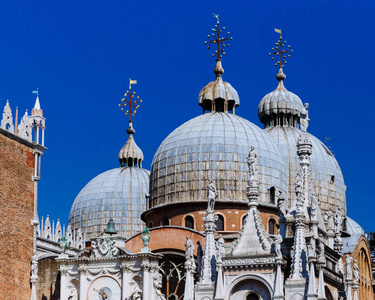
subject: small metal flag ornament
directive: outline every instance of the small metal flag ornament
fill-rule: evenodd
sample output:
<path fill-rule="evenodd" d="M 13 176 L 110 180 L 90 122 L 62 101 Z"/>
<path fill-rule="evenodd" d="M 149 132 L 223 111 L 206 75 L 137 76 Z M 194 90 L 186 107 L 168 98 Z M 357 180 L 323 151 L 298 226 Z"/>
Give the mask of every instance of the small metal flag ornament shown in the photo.
<path fill-rule="evenodd" d="M 278 29 L 274 28 L 275 32 L 280 34 L 280 38 L 279 39 L 275 44 L 276 48 L 272 48 L 272 53 L 268 53 L 270 57 L 272 54 L 272 61 L 276 57 L 280 58 L 278 59 L 280 60 L 275 63 L 275 66 L 278 66 L 279 68 L 283 68 L 287 62 L 286 57 L 290 58 L 290 53 L 293 52 L 289 44 L 286 48 L 286 41 L 283 41 L 282 36 L 282 29 Z"/>
<path fill-rule="evenodd" d="M 38 90 L 32 91 L 32 93 L 37 95 L 38 98 L 39 94 L 39 88 L 36 89 Z"/>
<path fill-rule="evenodd" d="M 219 18 L 219 14 L 213 14 L 213 16 L 217 19 L 217 23 L 213 29 L 212 27 L 212 34 L 208 36 L 208 41 L 205 41 L 205 44 L 208 44 L 208 49 L 210 49 L 212 44 L 216 45 L 217 49 L 212 56 L 213 57 L 217 56 L 217 59 L 221 60 L 222 56 L 226 54 L 224 50 L 225 47 L 229 47 L 230 46 L 228 42 L 228 41 L 233 39 L 234 38 L 230 37 L 229 38 L 230 32 L 227 32 L 227 34 L 224 38 L 220 36 L 225 28 L 223 26 L 220 30 Z"/>
<path fill-rule="evenodd" d="M 128 106 L 128 108 L 125 112 L 125 116 L 129 114 L 130 119 L 130 123 L 132 120 L 132 116 L 134 116 L 136 112 L 136 111 L 139 107 L 139 103 L 141 103 L 144 101 L 139 99 L 138 95 L 134 101 L 135 95 L 137 93 L 131 91 L 131 85 L 133 84 L 137 84 L 137 80 L 135 80 L 129 79 L 129 90 L 124 94 L 124 98 L 120 100 L 123 103 L 118 104 L 122 112 L 124 109 L 124 107 Z"/>

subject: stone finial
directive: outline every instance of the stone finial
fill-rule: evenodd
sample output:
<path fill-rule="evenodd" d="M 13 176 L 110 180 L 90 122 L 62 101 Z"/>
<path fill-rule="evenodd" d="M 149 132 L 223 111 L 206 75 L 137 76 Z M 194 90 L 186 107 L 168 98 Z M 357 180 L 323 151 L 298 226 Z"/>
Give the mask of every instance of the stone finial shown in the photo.
<path fill-rule="evenodd" d="M 11 111 L 10 105 L 9 104 L 9 100 L 7 100 L 7 102 L 5 106 L 4 107 L 3 114 L 1 122 L 1 128 L 9 131 L 13 133 L 15 132 L 13 121 L 13 117 Z"/>
<path fill-rule="evenodd" d="M 130 119 L 129 124 L 129 126 L 127 130 L 127 132 L 129 135 L 128 139 L 126 143 L 122 148 L 119 153 L 118 157 L 120 164 L 121 167 L 134 167 L 136 166 L 140 168 L 142 167 L 142 163 L 144 159 L 143 153 L 141 149 L 136 144 L 133 136 L 135 132 L 132 121 Z"/>
<path fill-rule="evenodd" d="M 28 115 L 28 111 L 26 110 L 25 114 L 22 118 L 20 123 L 18 127 L 18 135 L 22 138 L 29 141 L 32 141 L 32 122 L 29 117 Z"/>

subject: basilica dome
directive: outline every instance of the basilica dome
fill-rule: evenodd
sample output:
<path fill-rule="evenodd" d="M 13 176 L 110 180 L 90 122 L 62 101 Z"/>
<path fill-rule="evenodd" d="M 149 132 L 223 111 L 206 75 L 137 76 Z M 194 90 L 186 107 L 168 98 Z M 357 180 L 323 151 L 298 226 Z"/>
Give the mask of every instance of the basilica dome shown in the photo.
<path fill-rule="evenodd" d="M 73 204 L 70 212 L 69 221 L 72 230 L 77 230 L 80 228 L 86 235 L 87 239 L 102 234 L 105 229 L 110 218 L 114 220 L 116 229 L 118 234 L 125 237 L 129 237 L 143 230 L 143 223 L 140 218 L 141 213 L 146 209 L 146 198 L 149 192 L 149 171 L 142 168 L 143 154 L 141 150 L 135 143 L 133 136 L 134 130 L 130 121 L 128 131 L 129 137 L 127 142 L 118 155 L 121 167 L 110 170 L 100 174 L 93 179 L 80 191 Z"/>
<path fill-rule="evenodd" d="M 302 131 L 298 128 L 300 113 L 304 108 L 302 102 L 298 96 L 286 90 L 283 82 L 286 77 L 281 67 L 276 77 L 279 82 L 278 86 L 276 90 L 266 95 L 259 104 L 258 111 L 259 118 L 265 127 L 264 132 L 266 132 L 278 146 L 282 155 L 284 155 L 288 164 L 288 172 L 289 184 L 288 191 L 289 205 L 294 198 L 295 194 L 295 179 L 298 172 L 300 172 L 300 163 L 296 147 L 298 138 Z M 343 176 L 339 165 L 331 151 L 317 138 L 313 135 L 309 134 L 313 147 L 311 158 L 312 177 L 314 180 L 315 191 L 321 204 L 322 210 L 325 211 L 331 209 L 336 212 L 337 207 L 341 207 L 344 212 L 346 212 L 346 199 L 345 195 L 346 189 Z"/>
<path fill-rule="evenodd" d="M 215 184 L 218 194 L 217 201 L 230 202 L 247 202 L 246 191 L 248 176 L 247 156 L 253 145 L 258 156 L 260 189 L 260 202 L 272 204 L 276 204 L 274 200 L 270 198 L 270 191 L 272 187 L 287 191 L 288 180 L 287 175 L 287 168 L 278 148 L 271 138 L 256 125 L 234 114 L 234 110 L 239 104 L 239 98 L 237 93 L 231 85 L 222 81 L 221 76 L 224 71 L 221 66 L 222 61 L 218 60 L 215 70 L 216 80 L 203 88 L 199 96 L 199 103 L 206 113 L 190 120 L 173 131 L 160 145 L 153 159 L 150 178 L 150 208 L 166 204 L 181 202 L 207 201 L 206 192 L 206 186 L 211 179 Z"/>

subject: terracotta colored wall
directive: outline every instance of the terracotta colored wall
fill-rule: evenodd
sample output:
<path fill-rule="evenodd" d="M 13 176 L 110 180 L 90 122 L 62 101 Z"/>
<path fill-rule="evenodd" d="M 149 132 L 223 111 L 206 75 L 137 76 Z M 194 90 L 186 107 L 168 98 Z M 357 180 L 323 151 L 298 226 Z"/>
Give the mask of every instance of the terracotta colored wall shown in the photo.
<path fill-rule="evenodd" d="M 194 203 L 194 205 L 175 205 L 168 207 L 163 207 L 156 209 L 151 213 L 146 216 L 146 223 L 148 226 L 151 221 L 153 227 L 162 225 L 165 219 L 169 219 L 170 226 L 180 226 L 185 227 L 185 216 L 192 216 L 194 220 L 194 229 L 198 231 L 203 231 L 203 218 L 205 214 L 206 204 L 198 204 Z M 242 219 L 245 215 L 248 209 L 247 204 L 241 205 L 235 203 L 228 205 L 220 205 L 219 203 L 215 207 L 215 213 L 223 215 L 224 219 L 224 229 L 228 232 L 239 232 L 242 227 Z M 271 217 L 278 223 L 278 217 L 276 208 L 262 207 L 259 206 L 260 214 L 263 224 L 268 232 L 268 222 Z"/>
<path fill-rule="evenodd" d="M 166 227 L 159 227 L 161 228 L 150 229 L 151 237 L 148 247 L 153 251 L 157 252 L 162 249 L 169 249 L 180 250 L 183 254 L 186 250 L 185 244 L 186 242 L 186 236 L 188 236 L 193 242 L 195 246 L 194 254 L 197 255 L 197 242 L 199 241 L 204 250 L 204 236 L 195 232 L 191 230 L 182 228 Z M 140 252 L 144 246 L 142 241 L 141 234 L 135 236 L 129 240 L 125 244 L 125 248 L 135 253 Z"/>
<path fill-rule="evenodd" d="M 37 300 L 55 300 L 60 299 L 60 277 L 58 273 L 59 267 L 59 263 L 54 259 L 46 259 L 39 262 L 38 265 L 39 266 L 38 271 L 37 295 Z"/>
<path fill-rule="evenodd" d="M 31 224 L 33 217 L 33 203 L 34 193 L 32 178 L 34 170 L 34 157 L 32 153 L 32 149 L 20 143 L 5 136 L 0 133 L 0 224 L 1 228 L 0 233 L 0 299 L 30 299 L 30 263 L 32 255 L 33 235 L 33 228 Z"/>

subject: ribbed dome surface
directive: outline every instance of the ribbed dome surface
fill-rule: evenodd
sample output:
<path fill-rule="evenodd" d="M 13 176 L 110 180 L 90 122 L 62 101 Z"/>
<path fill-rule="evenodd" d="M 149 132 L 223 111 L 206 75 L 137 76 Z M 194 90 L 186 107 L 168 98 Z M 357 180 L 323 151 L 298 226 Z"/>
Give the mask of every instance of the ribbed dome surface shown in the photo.
<path fill-rule="evenodd" d="M 266 127 L 276 125 L 280 125 L 279 122 L 288 123 L 293 126 L 296 127 L 298 121 L 299 123 L 298 119 L 303 108 L 303 104 L 300 98 L 295 94 L 291 92 L 286 89 L 283 82 L 286 77 L 281 67 L 276 77 L 279 82 L 278 87 L 272 92 L 263 97 L 258 107 L 258 116 L 260 120 Z M 281 115 L 286 119 L 280 120 Z M 276 120 L 276 124 L 272 123 Z"/>
<path fill-rule="evenodd" d="M 338 206 L 342 207 L 344 213 L 346 214 L 346 199 L 345 195 L 346 187 L 344 183 L 344 179 L 339 164 L 328 148 L 318 139 L 309 133 L 313 147 L 313 151 L 311 157 L 312 176 L 314 179 L 314 184 L 322 206 L 322 210 L 327 211 L 330 207 L 335 212 Z M 264 130 L 280 148 L 280 152 L 287 157 L 289 164 L 288 170 L 289 184 L 289 199 L 294 199 L 295 193 L 295 179 L 297 174 L 300 170 L 299 158 L 296 151 L 297 140 L 302 130 L 292 127 L 285 127 L 277 126 L 264 129 Z"/>
<path fill-rule="evenodd" d="M 162 142 L 153 159 L 150 178 L 151 196 L 150 207 L 169 203 L 207 200 L 205 188 L 211 178 L 215 183 L 219 194 L 218 201 L 247 201 L 246 192 L 248 177 L 248 169 L 246 157 L 253 145 L 258 155 L 261 202 L 269 202 L 268 189 L 272 186 L 280 187 L 285 192 L 287 185 L 286 164 L 280 156 L 278 149 L 269 136 L 254 124 L 234 114 L 215 112 L 202 115 L 192 119 L 176 129 Z"/>
<path fill-rule="evenodd" d="M 146 197 L 149 191 L 149 172 L 143 169 L 135 167 L 127 167 L 113 169 L 100 174 L 90 181 L 81 191 L 76 198 L 70 211 L 69 222 L 73 230 L 80 228 L 85 232 L 87 239 L 101 234 L 106 228 L 109 219 L 111 216 L 114 220 L 118 234 L 127 237 L 129 237 L 143 230 L 143 223 L 140 218 L 141 213 L 146 209 Z"/>
<path fill-rule="evenodd" d="M 200 91 L 199 98 L 199 104 L 202 105 L 204 101 L 205 100 L 209 100 L 214 101 L 214 100 L 219 98 L 228 101 L 233 101 L 237 104 L 235 105 L 239 107 L 240 101 L 237 91 L 232 87 L 230 83 L 222 81 L 221 77 L 216 80 L 212 82 L 211 82 L 207 85 Z"/>

